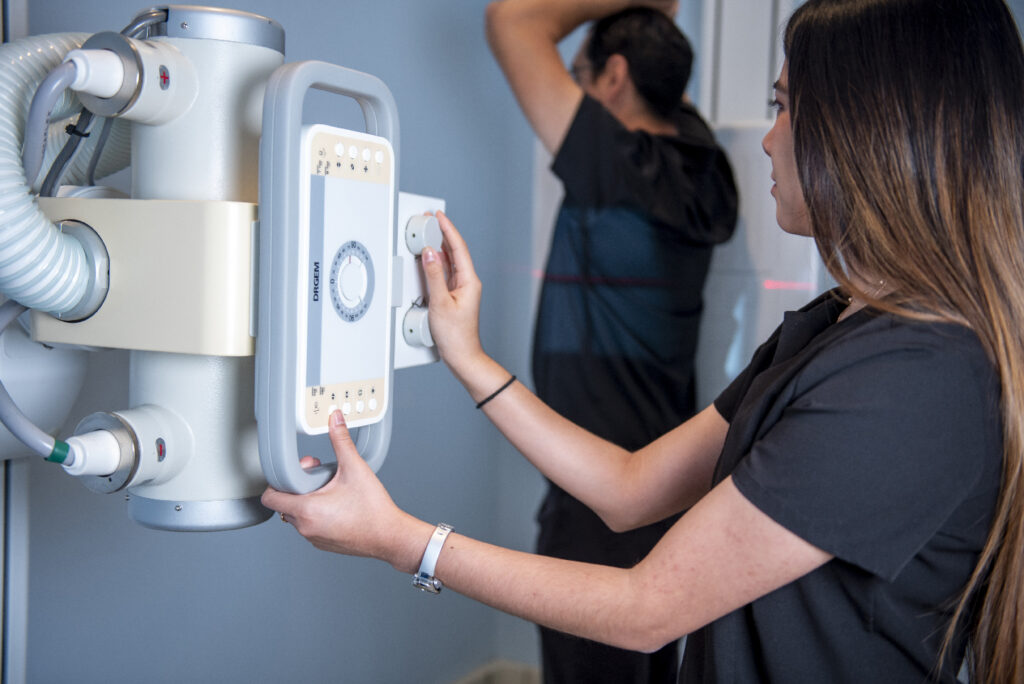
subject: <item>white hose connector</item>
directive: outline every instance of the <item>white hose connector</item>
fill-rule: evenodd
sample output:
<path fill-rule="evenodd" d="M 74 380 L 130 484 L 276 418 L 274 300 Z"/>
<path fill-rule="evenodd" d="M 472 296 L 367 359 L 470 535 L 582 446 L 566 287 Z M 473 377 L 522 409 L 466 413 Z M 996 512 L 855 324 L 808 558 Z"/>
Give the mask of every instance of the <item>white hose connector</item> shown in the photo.
<path fill-rule="evenodd" d="M 40 210 L 25 176 L 21 152 L 29 106 L 35 91 L 51 70 L 60 65 L 69 51 L 82 45 L 88 34 L 53 34 L 28 38 L 0 45 L 0 292 L 30 308 L 60 315 L 73 310 L 84 297 L 89 287 L 89 269 L 83 246 L 74 238 L 62 234 Z"/>
<path fill-rule="evenodd" d="M 68 53 L 64 61 L 74 63 L 76 70 L 75 80 L 69 85 L 73 90 L 90 94 L 98 97 L 107 98 L 113 97 L 121 89 L 125 75 L 124 65 L 120 57 L 110 50 L 96 49 L 75 49 Z"/>
<path fill-rule="evenodd" d="M 68 456 L 63 465 L 64 470 L 74 476 L 107 476 L 115 472 L 118 468 L 121 456 L 119 443 L 113 434 L 106 430 L 96 430 L 94 431 L 69 437 L 66 441 L 70 448 Z"/>

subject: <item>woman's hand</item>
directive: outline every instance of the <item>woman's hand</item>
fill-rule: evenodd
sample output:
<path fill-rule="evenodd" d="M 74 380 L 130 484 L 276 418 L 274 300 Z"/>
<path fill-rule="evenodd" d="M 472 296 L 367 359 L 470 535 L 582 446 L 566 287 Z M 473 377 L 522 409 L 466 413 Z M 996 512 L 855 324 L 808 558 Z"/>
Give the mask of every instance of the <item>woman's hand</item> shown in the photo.
<path fill-rule="evenodd" d="M 305 495 L 288 494 L 268 487 L 261 499 L 264 506 L 278 512 L 317 548 L 347 555 L 371 557 L 387 561 L 398 569 L 413 572 L 431 532 L 423 530 L 425 524 L 406 514 L 395 505 L 383 486 L 355 448 L 340 411 L 334 411 L 329 420 L 329 434 L 337 459 L 338 467 L 334 478 L 320 489 Z M 306 457 L 302 462 L 304 467 L 315 465 L 316 460 Z"/>
<path fill-rule="evenodd" d="M 430 333 L 444 361 L 458 377 L 464 378 L 469 368 L 485 356 L 479 338 L 479 311 L 482 288 L 466 244 L 455 227 L 444 213 L 439 211 L 436 215 L 444 237 L 442 255 L 428 247 L 422 251 L 421 260 L 426 278 L 428 292 Z"/>

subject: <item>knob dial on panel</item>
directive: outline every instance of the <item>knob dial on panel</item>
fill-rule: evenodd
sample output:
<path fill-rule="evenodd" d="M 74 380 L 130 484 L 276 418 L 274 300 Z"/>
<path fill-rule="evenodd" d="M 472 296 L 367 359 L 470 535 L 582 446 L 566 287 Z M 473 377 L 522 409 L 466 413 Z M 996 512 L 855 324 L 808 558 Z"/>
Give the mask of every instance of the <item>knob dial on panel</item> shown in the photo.
<path fill-rule="evenodd" d="M 403 320 L 403 335 L 408 345 L 415 347 L 424 347 L 429 348 L 434 346 L 434 342 L 430 333 L 428 315 L 428 309 L 420 306 L 413 306 L 406 313 Z"/>
<path fill-rule="evenodd" d="M 341 263 L 338 284 L 338 288 L 340 296 L 344 304 L 349 307 L 355 307 L 361 302 L 365 295 L 367 282 L 365 265 L 359 257 L 352 256 Z"/>
<path fill-rule="evenodd" d="M 374 288 L 374 275 L 373 262 L 367 249 L 362 243 L 353 240 L 343 244 L 336 253 L 331 265 L 330 276 L 330 287 L 332 303 L 337 313 L 346 321 L 353 322 L 363 317 L 368 309 L 372 300 Z"/>
<path fill-rule="evenodd" d="M 443 238 L 438 220 L 435 216 L 426 214 L 412 216 L 407 223 L 405 233 L 407 247 L 414 255 L 419 255 L 425 247 L 429 245 L 435 250 L 440 250 Z"/>

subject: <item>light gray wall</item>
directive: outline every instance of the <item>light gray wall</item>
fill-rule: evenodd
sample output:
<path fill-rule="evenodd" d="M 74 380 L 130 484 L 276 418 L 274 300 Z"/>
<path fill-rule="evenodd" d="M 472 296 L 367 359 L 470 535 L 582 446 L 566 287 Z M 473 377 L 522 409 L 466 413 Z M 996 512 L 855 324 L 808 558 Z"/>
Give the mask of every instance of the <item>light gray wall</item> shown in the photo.
<path fill-rule="evenodd" d="M 149 531 L 128 521 L 121 498 L 93 495 L 53 466 L 31 464 L 28 650 L 28 682 L 278 682 L 451 682 L 494 658 L 536 661 L 534 628 L 448 592 L 436 598 L 413 590 L 408 579 L 381 563 L 320 553 L 275 518 L 255 528 L 207 535 Z M 513 372 L 527 377 L 530 268 L 528 242 L 532 137 L 482 38 L 483 0 L 348 0 L 343 3 L 246 1 L 214 3 L 276 18 L 287 31 L 287 60 L 321 59 L 371 73 L 387 82 L 397 101 L 401 123 L 401 190 L 446 198 L 450 213 L 470 243 L 484 286 L 482 334 L 486 348 Z M 542 481 L 505 444 L 443 367 L 437 365 L 396 373 L 395 435 L 380 476 L 400 506 L 430 521 L 446 521 L 473 537 L 529 549 Z M 146 3 L 122 0 L 31 0 L 28 32 L 120 30 Z M 92 358 L 88 391 L 75 409 L 69 428 L 88 412 L 127 406 L 125 354 L 107 351 Z M 316 120 L 359 128 L 358 109 L 314 94 L 306 106 Z"/>
<path fill-rule="evenodd" d="M 1024 18 L 1024 0 L 1008 0 L 1007 4 L 1008 4 L 1017 19 L 1019 25 L 1023 16 Z"/>

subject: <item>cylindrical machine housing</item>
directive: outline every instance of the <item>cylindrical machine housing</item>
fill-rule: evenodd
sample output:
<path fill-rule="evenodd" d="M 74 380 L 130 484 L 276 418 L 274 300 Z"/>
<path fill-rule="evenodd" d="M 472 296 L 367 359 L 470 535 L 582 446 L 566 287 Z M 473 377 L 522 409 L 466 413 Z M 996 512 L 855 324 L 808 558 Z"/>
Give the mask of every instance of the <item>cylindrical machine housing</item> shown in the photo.
<path fill-rule="evenodd" d="M 256 14 L 213 8 L 168 6 L 168 21 L 155 27 L 158 36 L 149 40 L 170 42 L 192 65 L 196 80 L 196 99 L 188 110 L 173 120 L 158 126 L 135 123 L 132 132 L 132 196 L 141 199 L 258 201 L 258 153 L 263 96 L 267 79 L 283 61 L 284 32 L 279 24 Z M 237 528 L 262 522 L 271 514 L 258 502 L 265 485 L 259 462 L 254 413 L 254 370 L 252 357 L 234 358 L 135 351 L 131 353 L 130 396 L 131 405 L 153 404 L 175 413 L 190 427 L 195 448 L 176 477 L 160 483 L 129 487 L 129 515 L 146 526 L 174 530 L 209 530 Z M 168 452 L 167 459 L 182 457 Z"/>
<path fill-rule="evenodd" d="M 228 200 L 256 202 L 258 191 L 258 144 L 265 84 L 270 75 L 284 60 L 284 33 L 280 25 L 264 17 L 244 12 L 214 8 L 168 7 L 168 21 L 158 26 L 159 36 L 148 40 L 173 45 L 191 64 L 197 80 L 196 98 L 188 111 L 169 122 L 158 126 L 132 125 L 132 196 L 145 199 Z M 161 79 L 161 72 L 141 74 L 142 79 Z M 168 80 L 176 78 L 176 74 L 165 74 Z"/>
<path fill-rule="evenodd" d="M 130 398 L 133 406 L 157 405 L 165 411 L 173 411 L 188 427 L 192 441 L 180 439 L 176 443 L 149 422 L 131 420 L 132 411 L 118 413 L 130 421 L 144 450 L 153 451 L 157 459 L 166 459 L 167 467 L 177 471 L 168 479 L 157 468 L 154 479 L 129 488 L 129 516 L 147 527 L 184 531 L 207 531 L 239 528 L 262 522 L 272 514 L 259 503 L 259 497 L 266 485 L 260 466 L 255 422 L 253 418 L 253 359 L 135 351 L 131 353 L 130 380 Z M 155 459 L 142 452 L 140 462 L 152 465 Z"/>

